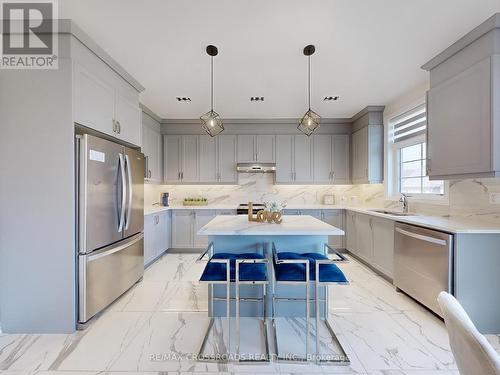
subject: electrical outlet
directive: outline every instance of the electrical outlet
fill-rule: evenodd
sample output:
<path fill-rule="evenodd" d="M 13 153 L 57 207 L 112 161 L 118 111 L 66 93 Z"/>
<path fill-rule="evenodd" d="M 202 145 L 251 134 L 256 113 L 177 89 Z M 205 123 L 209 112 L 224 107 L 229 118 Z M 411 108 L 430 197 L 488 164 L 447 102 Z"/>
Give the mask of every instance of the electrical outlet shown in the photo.
<path fill-rule="evenodd" d="M 489 195 L 489 203 L 492 204 L 500 204 L 500 193 L 496 192 L 490 192 Z"/>

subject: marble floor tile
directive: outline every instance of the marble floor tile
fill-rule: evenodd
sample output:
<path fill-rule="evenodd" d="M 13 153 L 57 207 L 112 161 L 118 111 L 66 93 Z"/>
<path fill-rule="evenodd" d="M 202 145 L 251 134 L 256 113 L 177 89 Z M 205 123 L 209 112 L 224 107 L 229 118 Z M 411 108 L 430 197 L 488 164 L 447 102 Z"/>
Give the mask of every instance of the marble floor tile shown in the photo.
<path fill-rule="evenodd" d="M 344 336 L 356 354 L 367 371 L 384 370 L 440 369 L 438 360 L 403 328 L 386 312 L 372 312 L 370 313 L 336 313 L 330 319 L 334 330 L 340 335 Z"/>
<path fill-rule="evenodd" d="M 410 375 L 459 375 L 449 348 L 447 334 L 443 322 L 406 295 L 396 292 L 394 286 L 354 259 L 348 263 L 339 265 L 350 280 L 350 285 L 329 287 L 329 320 L 351 362 L 349 366 L 283 363 L 259 364 L 222 364 L 195 361 L 209 321 L 207 314 L 207 287 L 197 282 L 205 263 L 196 261 L 198 254 L 166 254 L 147 269 L 142 280 L 89 325 L 86 330 L 67 335 L 16 335 L 0 334 L 0 375 L 25 375 L 37 373 L 43 375 L 92 375 L 103 374 L 118 375 L 212 374 L 337 374 Z M 287 334 L 280 333 L 280 343 L 289 347 L 288 351 L 300 351 L 304 341 L 305 323 L 298 319 L 288 321 Z M 253 353 L 263 349 L 259 334 L 259 325 L 244 318 L 242 322 L 242 352 Z M 207 351 L 220 353 L 228 350 L 224 321 L 217 321 L 214 333 L 207 342 Z M 321 326 L 320 336 L 322 352 L 335 353 L 336 348 L 328 337 L 326 330 Z M 488 335 L 488 339 L 500 354 L 500 335 Z M 268 331 L 270 351 L 274 352 L 272 332 L 269 324 Z M 314 328 L 311 324 L 311 349 L 315 349 Z M 232 332 L 231 349 L 235 349 L 235 340 Z M 231 332 L 235 329 L 233 320 Z"/>
<path fill-rule="evenodd" d="M 398 313 L 392 313 L 391 316 L 403 329 L 407 331 L 423 346 L 440 362 L 440 367 L 447 369 L 456 370 L 456 365 L 449 343 L 448 334 L 444 322 L 429 311 L 415 310 L 411 310 Z"/>

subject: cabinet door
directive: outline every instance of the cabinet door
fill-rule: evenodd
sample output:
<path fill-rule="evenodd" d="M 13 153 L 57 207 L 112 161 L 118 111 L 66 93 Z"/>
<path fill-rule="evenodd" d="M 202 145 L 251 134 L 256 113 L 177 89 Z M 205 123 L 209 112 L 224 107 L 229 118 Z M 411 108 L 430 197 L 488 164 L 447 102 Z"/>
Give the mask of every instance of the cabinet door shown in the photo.
<path fill-rule="evenodd" d="M 427 153 L 430 163 L 428 167 L 428 176 L 440 176 L 490 172 L 492 170 L 491 159 L 492 130 L 491 113 L 491 63 L 489 57 L 456 76 L 431 89 L 428 93 L 428 138 Z"/>
<path fill-rule="evenodd" d="M 199 181 L 202 182 L 212 183 L 217 182 L 217 143 L 217 139 L 213 137 L 203 135 L 199 137 L 199 154 L 200 176 Z"/>
<path fill-rule="evenodd" d="M 197 234 L 198 230 L 201 228 L 214 218 L 216 215 L 214 210 L 195 210 L 194 213 L 194 234 L 193 232 L 194 238 L 194 248 L 206 248 L 208 245 L 208 236 L 202 236 Z"/>
<path fill-rule="evenodd" d="M 327 223 L 337 228 L 344 230 L 344 215 L 342 210 L 324 210 L 322 214 L 322 220 Z M 337 249 L 341 249 L 345 247 L 344 240 L 345 236 L 329 236 L 329 245 Z"/>
<path fill-rule="evenodd" d="M 321 183 L 330 183 L 332 179 L 333 166 L 332 163 L 332 136 L 328 135 L 314 135 L 313 138 L 314 158 L 313 162 L 314 166 L 314 182 Z"/>
<path fill-rule="evenodd" d="M 373 238 L 373 266 L 386 275 L 392 278 L 393 276 L 394 241 L 394 221 L 390 220 L 376 218 L 372 218 Z"/>
<path fill-rule="evenodd" d="M 350 175 L 349 162 L 350 156 L 349 139 L 349 135 L 334 135 L 332 140 L 333 150 L 333 184 L 350 184 Z"/>
<path fill-rule="evenodd" d="M 275 135 L 256 135 L 256 157 L 258 162 L 268 162 L 270 163 L 275 162 Z"/>
<path fill-rule="evenodd" d="M 238 162 L 252 162 L 256 161 L 255 139 L 255 135 L 238 135 L 238 159 L 237 157 Z"/>
<path fill-rule="evenodd" d="M 133 101 L 122 96 L 117 92 L 115 96 L 115 119 L 118 125 L 118 137 L 127 142 L 140 147 L 142 142 L 141 135 L 141 111 L 138 104 L 138 101 Z"/>
<path fill-rule="evenodd" d="M 157 234 L 156 232 L 157 240 L 156 257 L 162 255 L 169 247 L 169 232 L 170 228 L 169 227 L 170 223 L 169 216 L 169 212 L 164 211 L 159 214 L 157 229 Z"/>
<path fill-rule="evenodd" d="M 156 247 L 155 229 L 156 215 L 147 215 L 144 219 L 144 265 L 149 264 L 155 256 L 155 245 Z"/>
<path fill-rule="evenodd" d="M 182 166 L 181 173 L 181 178 L 183 183 L 198 182 L 199 180 L 199 156 L 198 139 L 199 139 L 197 135 L 189 135 L 185 136 L 182 136 L 182 155 L 181 162 Z"/>
<path fill-rule="evenodd" d="M 149 179 L 150 174 L 151 170 L 150 168 L 151 164 L 152 148 L 153 148 L 151 142 L 152 138 L 151 133 L 154 131 L 146 125 L 142 125 L 142 136 L 143 142 L 142 140 L 141 150 L 145 157 L 145 179 Z"/>
<path fill-rule="evenodd" d="M 191 210 L 173 210 L 172 213 L 172 248 L 193 248 L 193 232 L 194 212 Z"/>
<path fill-rule="evenodd" d="M 276 135 L 276 182 L 284 183 L 293 182 L 293 140 L 294 136 L 290 135 Z"/>
<path fill-rule="evenodd" d="M 75 63 L 74 80 L 74 122 L 109 135 L 118 136 L 114 129 L 114 107 L 115 95 L 113 87 L 104 82 L 88 72 L 78 64 Z"/>
<path fill-rule="evenodd" d="M 299 136 L 294 136 L 294 182 L 299 183 L 305 183 L 313 181 L 313 176 L 312 159 L 313 155 L 312 150 L 312 138 L 302 135 Z"/>
<path fill-rule="evenodd" d="M 368 127 L 365 127 L 355 132 L 352 136 L 352 157 L 353 161 L 352 178 L 352 183 L 357 183 L 368 182 Z"/>
<path fill-rule="evenodd" d="M 351 211 L 346 211 L 346 246 L 347 250 L 355 254 L 357 254 L 356 231 L 356 226 L 355 215 L 356 214 Z"/>
<path fill-rule="evenodd" d="M 163 159 L 162 138 L 161 133 L 153 131 L 152 136 L 152 141 L 151 139 L 152 144 L 151 148 L 152 152 L 152 159 L 154 159 L 153 165 L 153 169 L 151 171 L 151 179 L 155 181 L 163 181 L 163 170 L 162 163 Z"/>
<path fill-rule="evenodd" d="M 236 160 L 236 136 L 232 135 L 220 135 L 217 137 L 218 141 L 218 181 L 228 183 L 237 183 Z"/>
<path fill-rule="evenodd" d="M 364 260 L 369 263 L 373 263 L 373 247 L 372 240 L 373 236 L 372 229 L 371 217 L 367 215 L 360 214 L 356 214 L 356 235 L 357 251 L 357 255 Z"/>
<path fill-rule="evenodd" d="M 180 182 L 181 160 L 181 136 L 173 135 L 164 136 L 164 174 L 166 182 Z"/>

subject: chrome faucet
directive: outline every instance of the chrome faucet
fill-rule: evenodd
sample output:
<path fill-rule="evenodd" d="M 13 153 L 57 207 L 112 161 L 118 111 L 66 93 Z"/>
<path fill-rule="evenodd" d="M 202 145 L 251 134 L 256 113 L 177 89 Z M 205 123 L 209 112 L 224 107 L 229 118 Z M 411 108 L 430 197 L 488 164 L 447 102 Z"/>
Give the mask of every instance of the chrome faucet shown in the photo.
<path fill-rule="evenodd" d="M 408 196 L 406 194 L 402 193 L 401 194 L 401 198 L 400 196 L 399 202 L 403 204 L 402 205 L 403 213 L 407 214 L 408 212 Z"/>

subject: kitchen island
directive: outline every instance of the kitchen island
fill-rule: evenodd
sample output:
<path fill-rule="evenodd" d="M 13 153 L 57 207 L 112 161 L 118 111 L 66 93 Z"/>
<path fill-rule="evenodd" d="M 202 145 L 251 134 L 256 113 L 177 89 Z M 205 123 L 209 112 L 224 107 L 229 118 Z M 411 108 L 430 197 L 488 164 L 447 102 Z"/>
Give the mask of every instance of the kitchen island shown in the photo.
<path fill-rule="evenodd" d="M 244 253 L 260 253 L 270 261 L 269 276 L 270 281 L 272 277 L 272 243 L 276 248 L 277 252 L 288 252 L 301 253 L 310 252 L 323 253 L 328 242 L 328 236 L 344 236 L 344 231 L 311 216 L 305 215 L 284 215 L 280 224 L 263 222 L 248 221 L 248 215 L 225 215 L 217 216 L 198 231 L 198 235 L 208 236 L 209 242 L 212 246 L 212 254 L 223 253 L 239 254 Z M 277 306 L 275 315 L 282 316 L 303 316 L 304 312 L 303 304 L 291 301 L 285 306 Z M 303 297 L 305 293 L 305 289 L 287 285 L 280 285 L 275 288 L 275 294 L 281 297 L 285 296 L 290 298 Z M 211 301 L 211 292 L 209 289 L 209 315 L 214 316 L 225 316 L 225 302 L 218 300 Z M 258 316 L 262 313 L 256 304 L 247 303 L 241 306 L 241 316 Z M 217 284 L 214 288 L 214 297 L 219 298 L 225 297 L 225 287 Z M 242 294 L 248 297 L 257 297 L 255 288 L 242 286 Z M 270 282 L 267 288 L 267 312 L 271 311 L 271 302 L 270 298 L 272 286 Z M 324 298 L 324 287 L 320 287 L 320 293 Z M 230 309 L 234 314 L 234 306 Z M 312 287 L 311 293 L 315 292 Z"/>

